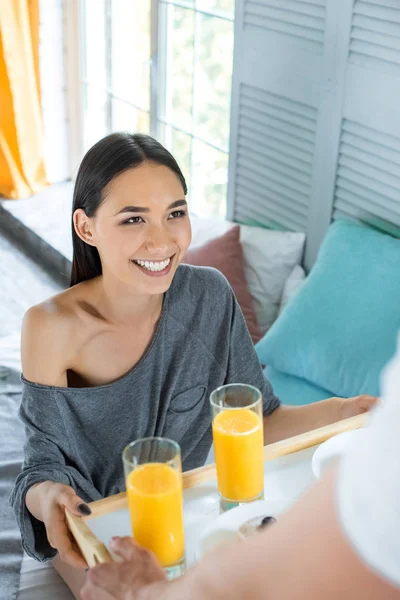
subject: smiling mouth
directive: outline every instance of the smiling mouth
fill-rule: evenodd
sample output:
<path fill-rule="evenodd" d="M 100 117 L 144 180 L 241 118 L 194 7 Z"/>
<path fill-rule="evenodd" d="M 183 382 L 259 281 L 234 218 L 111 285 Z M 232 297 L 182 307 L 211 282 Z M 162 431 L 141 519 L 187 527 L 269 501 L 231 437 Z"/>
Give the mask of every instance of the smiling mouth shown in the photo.
<path fill-rule="evenodd" d="M 143 269 L 143 270 L 155 273 L 160 273 L 167 270 L 171 263 L 174 255 L 173 256 L 160 261 L 151 261 L 136 259 L 138 260 L 132 260 L 132 262 Z"/>

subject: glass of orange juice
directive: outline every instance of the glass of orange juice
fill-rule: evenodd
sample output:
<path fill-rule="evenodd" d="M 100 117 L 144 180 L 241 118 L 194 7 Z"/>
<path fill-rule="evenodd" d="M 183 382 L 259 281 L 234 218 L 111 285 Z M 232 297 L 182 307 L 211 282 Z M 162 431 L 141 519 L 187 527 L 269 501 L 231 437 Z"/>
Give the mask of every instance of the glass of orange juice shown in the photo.
<path fill-rule="evenodd" d="M 169 579 L 173 579 L 180 576 L 185 571 L 185 550 L 184 535 L 181 456 L 180 446 L 172 440 L 154 437 L 140 439 L 129 444 L 123 451 L 123 460 L 128 501 L 133 537 L 142 546 L 154 553 L 163 567 Z"/>
<path fill-rule="evenodd" d="M 224 511 L 241 504 L 263 499 L 264 495 L 263 424 L 263 417 L 262 394 L 257 388 L 244 384 L 230 384 L 218 388 L 212 392 L 210 399 L 212 415 L 212 427 L 216 467 L 221 510 Z"/>

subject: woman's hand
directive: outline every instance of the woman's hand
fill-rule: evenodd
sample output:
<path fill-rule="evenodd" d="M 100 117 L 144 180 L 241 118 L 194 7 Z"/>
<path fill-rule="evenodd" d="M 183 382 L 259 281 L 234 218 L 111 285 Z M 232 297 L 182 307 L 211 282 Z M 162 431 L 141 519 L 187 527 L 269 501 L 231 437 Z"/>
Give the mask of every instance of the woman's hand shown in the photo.
<path fill-rule="evenodd" d="M 88 566 L 70 532 L 66 522 L 65 509 L 69 509 L 70 513 L 76 516 L 88 515 L 91 511 L 87 504 L 80 498 L 77 495 L 72 487 L 58 483 L 47 481 L 38 485 L 35 492 L 39 494 L 41 517 L 46 529 L 47 537 L 51 546 L 58 551 L 61 559 L 65 562 L 75 567 L 84 569 Z"/>
<path fill-rule="evenodd" d="M 339 416 L 338 420 L 349 418 L 368 411 L 376 405 L 380 398 L 374 396 L 364 395 L 354 397 L 345 399 L 340 399 L 339 406 Z"/>
<path fill-rule="evenodd" d="M 152 553 L 136 544 L 131 537 L 113 538 L 111 542 L 111 549 L 124 560 L 120 562 L 103 564 L 96 566 L 87 573 L 85 584 L 81 591 L 82 600 L 132 600 L 139 598 L 153 597 L 161 600 L 163 591 L 169 585 L 163 570 Z"/>

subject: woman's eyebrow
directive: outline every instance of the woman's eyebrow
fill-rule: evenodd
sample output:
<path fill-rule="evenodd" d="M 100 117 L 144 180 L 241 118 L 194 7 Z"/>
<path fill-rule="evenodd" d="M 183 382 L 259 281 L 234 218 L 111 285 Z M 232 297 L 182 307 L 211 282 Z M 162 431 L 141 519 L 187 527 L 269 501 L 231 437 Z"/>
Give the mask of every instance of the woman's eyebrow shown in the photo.
<path fill-rule="evenodd" d="M 115 214 L 115 216 L 122 213 L 149 213 L 150 209 L 146 207 L 134 206 L 126 206 L 123 208 Z M 167 207 L 167 211 L 177 207 L 187 205 L 187 204 L 186 200 L 181 199 L 183 200 L 177 200 Z"/>
<path fill-rule="evenodd" d="M 174 202 L 170 205 L 168 206 L 167 210 L 168 210 L 181 206 L 187 206 L 187 204 L 186 200 L 185 200 L 181 199 L 183 200 L 178 200 Z"/>

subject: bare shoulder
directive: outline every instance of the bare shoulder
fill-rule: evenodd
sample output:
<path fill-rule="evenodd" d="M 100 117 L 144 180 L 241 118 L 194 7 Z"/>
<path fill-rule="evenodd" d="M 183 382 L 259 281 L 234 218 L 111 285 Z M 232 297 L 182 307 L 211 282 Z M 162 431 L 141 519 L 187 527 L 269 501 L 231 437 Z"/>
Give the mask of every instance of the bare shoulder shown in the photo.
<path fill-rule="evenodd" d="M 30 381 L 45 385 L 67 386 L 66 374 L 70 358 L 73 354 L 75 333 L 77 327 L 76 308 L 76 292 L 71 288 L 59 294 L 40 304 L 31 307 L 25 314 L 22 327 L 21 344 L 21 351 L 22 369 L 24 377 Z"/>

